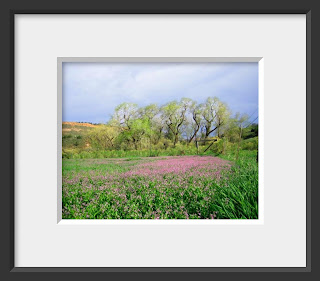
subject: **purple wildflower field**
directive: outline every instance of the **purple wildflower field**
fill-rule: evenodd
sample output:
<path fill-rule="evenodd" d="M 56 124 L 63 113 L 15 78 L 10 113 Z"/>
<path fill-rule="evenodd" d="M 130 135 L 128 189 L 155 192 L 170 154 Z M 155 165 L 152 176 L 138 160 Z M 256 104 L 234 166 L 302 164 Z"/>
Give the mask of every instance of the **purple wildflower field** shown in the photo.
<path fill-rule="evenodd" d="M 155 179 L 162 180 L 164 175 L 170 175 L 178 176 L 182 179 L 190 177 L 197 178 L 209 177 L 213 177 L 219 180 L 221 170 L 227 167 L 230 167 L 230 164 L 225 160 L 216 157 L 208 156 L 201 157 L 199 156 L 183 156 L 181 157 L 173 157 L 165 159 L 155 160 L 157 161 L 141 164 L 136 166 L 129 171 L 123 174 L 124 177 L 139 176 L 143 176 L 149 179 Z"/>
<path fill-rule="evenodd" d="M 172 157 L 141 158 L 137 160 L 123 159 L 70 160 L 64 164 L 63 191 L 63 218 L 90 219 L 94 218 L 121 219 L 159 219 L 174 218 L 179 219 L 202 218 L 215 218 L 218 212 L 215 208 L 215 192 L 223 175 L 232 168 L 230 162 L 213 156 L 184 156 Z"/>

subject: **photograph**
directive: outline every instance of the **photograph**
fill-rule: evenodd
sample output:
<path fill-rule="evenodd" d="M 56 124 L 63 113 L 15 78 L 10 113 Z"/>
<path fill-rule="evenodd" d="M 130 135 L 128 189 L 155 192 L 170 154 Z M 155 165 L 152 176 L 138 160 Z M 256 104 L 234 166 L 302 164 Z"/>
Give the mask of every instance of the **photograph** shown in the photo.
<path fill-rule="evenodd" d="M 156 220 L 227 219 L 259 220 L 259 136 L 259 62 L 88 62 L 66 61 L 62 65 L 62 219 Z"/>

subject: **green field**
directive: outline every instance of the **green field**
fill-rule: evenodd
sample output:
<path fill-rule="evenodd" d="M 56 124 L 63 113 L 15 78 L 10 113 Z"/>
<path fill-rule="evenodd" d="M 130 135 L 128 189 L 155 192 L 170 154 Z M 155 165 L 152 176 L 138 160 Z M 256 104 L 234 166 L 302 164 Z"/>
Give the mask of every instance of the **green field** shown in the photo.
<path fill-rule="evenodd" d="M 71 122 L 63 122 L 62 133 L 63 183 L 62 190 L 62 219 L 258 219 L 258 124 L 253 123 L 257 118 L 250 121 L 250 116 L 238 113 L 232 116 L 227 104 L 214 97 L 209 97 L 203 104 L 188 98 L 182 98 L 180 102 L 172 101 L 160 106 L 153 104 L 142 107 L 132 103 L 122 103 L 115 108 L 112 116 L 106 124 L 99 124 Z"/>
<path fill-rule="evenodd" d="M 258 219 L 258 165 L 256 160 L 257 150 L 241 150 L 237 161 L 234 151 L 217 157 L 212 152 L 199 156 L 130 157 L 122 158 L 86 159 L 63 159 L 63 219 Z"/>

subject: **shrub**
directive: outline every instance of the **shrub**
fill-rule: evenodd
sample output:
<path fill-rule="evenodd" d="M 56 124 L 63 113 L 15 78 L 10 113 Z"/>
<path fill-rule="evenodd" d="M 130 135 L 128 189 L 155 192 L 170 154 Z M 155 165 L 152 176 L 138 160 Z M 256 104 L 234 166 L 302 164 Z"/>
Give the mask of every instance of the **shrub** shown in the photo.
<path fill-rule="evenodd" d="M 161 150 L 165 150 L 173 146 L 173 144 L 171 140 L 165 139 L 162 138 L 154 147 L 156 148 L 154 149 Z"/>
<path fill-rule="evenodd" d="M 242 141 L 241 145 L 241 149 L 246 150 L 257 150 L 258 148 L 258 137 L 254 137 L 254 138 L 247 139 L 243 141 Z"/>
<path fill-rule="evenodd" d="M 210 149 L 210 150 L 216 154 L 221 154 L 223 151 L 223 145 L 225 140 L 219 139 L 213 143 Z"/>

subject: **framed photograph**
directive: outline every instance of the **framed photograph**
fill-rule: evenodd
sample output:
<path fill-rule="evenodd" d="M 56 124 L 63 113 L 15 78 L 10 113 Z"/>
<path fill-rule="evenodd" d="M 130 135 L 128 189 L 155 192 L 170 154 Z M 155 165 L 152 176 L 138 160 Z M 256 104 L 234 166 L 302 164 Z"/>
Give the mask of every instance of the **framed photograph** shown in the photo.
<path fill-rule="evenodd" d="M 309 10 L 291 12 L 249 11 L 201 11 L 187 12 L 151 10 L 147 11 L 39 11 L 11 10 L 11 138 L 15 143 L 11 148 L 10 199 L 10 273 L 15 272 L 224 272 L 311 272 L 311 174 L 310 170 L 311 42 L 311 14 Z"/>
<path fill-rule="evenodd" d="M 241 220 L 245 223 L 263 223 L 263 184 L 258 181 L 259 176 L 258 161 L 263 165 L 263 154 L 258 157 L 259 103 L 263 105 L 263 89 L 258 87 L 263 84 L 263 58 L 58 58 L 58 97 L 62 104 L 62 123 L 60 113 L 58 132 L 58 160 L 62 159 L 58 187 L 58 223 L 72 223 L 69 219 L 85 219 L 112 220 L 107 223 L 118 224 L 114 219 L 127 220 L 123 223 L 142 223 L 130 219 L 142 220 L 149 219 L 174 219 L 170 224 L 189 224 L 189 219 L 199 219 L 206 225 L 213 223 L 203 219 L 222 220 L 224 224 L 230 224 L 230 219 Z"/>

